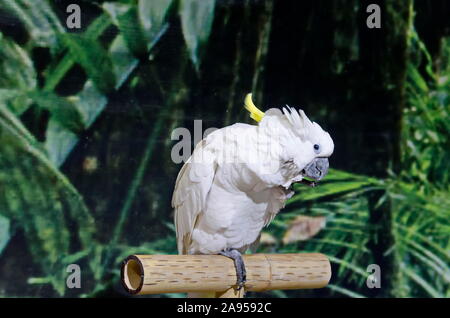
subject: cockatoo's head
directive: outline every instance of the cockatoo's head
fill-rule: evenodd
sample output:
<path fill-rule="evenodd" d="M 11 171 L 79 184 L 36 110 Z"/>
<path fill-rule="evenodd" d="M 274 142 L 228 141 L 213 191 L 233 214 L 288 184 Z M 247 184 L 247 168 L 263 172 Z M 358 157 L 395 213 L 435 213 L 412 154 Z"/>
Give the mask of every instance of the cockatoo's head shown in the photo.
<path fill-rule="evenodd" d="M 332 154 L 334 150 L 334 144 L 332 139 L 329 134 L 320 127 L 317 123 L 310 121 L 303 111 L 292 108 L 287 106 L 282 110 L 274 108 L 268 110 L 264 113 L 255 107 L 251 99 L 251 94 L 248 94 L 245 101 L 245 106 L 250 112 L 250 116 L 254 119 L 259 122 L 259 126 L 269 130 L 273 136 L 277 136 L 282 147 L 279 156 L 286 174 L 290 176 L 292 182 L 305 182 L 304 177 L 317 181 L 321 180 L 328 172 L 329 163 L 328 159 Z M 314 185 L 313 181 L 308 184 Z"/>

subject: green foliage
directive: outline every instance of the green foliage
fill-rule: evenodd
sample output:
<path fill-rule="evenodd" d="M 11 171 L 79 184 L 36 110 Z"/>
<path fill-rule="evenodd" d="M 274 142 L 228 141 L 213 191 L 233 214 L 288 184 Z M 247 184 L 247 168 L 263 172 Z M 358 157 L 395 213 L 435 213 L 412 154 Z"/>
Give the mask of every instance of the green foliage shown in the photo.
<path fill-rule="evenodd" d="M 103 8 L 109 13 L 113 22 L 119 29 L 126 43 L 128 48 L 135 56 L 139 57 L 144 55 L 150 51 L 156 43 L 161 35 L 166 29 L 168 25 L 165 21 L 167 13 L 173 1 L 171 0 L 160 0 L 156 1 L 139 1 L 137 7 L 136 5 L 108 2 L 103 4 Z"/>
<path fill-rule="evenodd" d="M 109 55 L 102 50 L 106 65 L 112 63 L 111 67 L 103 72 L 98 70 L 95 64 L 95 59 L 103 59 L 92 51 L 92 61 L 90 55 L 86 54 L 87 61 L 83 62 L 86 66 L 91 65 L 94 69 L 90 71 L 90 74 L 94 74 L 99 82 L 100 87 L 104 87 L 106 91 L 111 89 L 109 86 L 102 83 L 102 76 L 113 77 L 106 81 L 118 88 L 122 85 L 137 65 L 137 60 L 133 57 L 124 44 L 123 37 L 118 35 L 113 42 L 109 50 Z M 45 146 L 48 151 L 50 159 L 57 165 L 61 165 L 78 142 L 78 136 L 71 131 L 64 128 L 61 124 L 56 121 L 50 120 L 47 128 Z M 88 79 L 83 88 L 73 100 L 77 108 L 82 114 L 85 127 L 88 128 L 103 111 L 108 101 L 107 97 L 103 93 L 95 84 L 94 79 Z M 78 60 L 72 58 L 72 54 L 68 54 L 55 66 L 51 66 L 46 72 L 46 83 L 43 90 L 51 91 L 55 89 L 59 82 L 63 80 L 69 70 L 73 68 Z M 95 42 L 105 31 L 112 24 L 105 13 L 96 18 L 89 26 L 84 35 L 84 39 L 91 42 Z"/>
<path fill-rule="evenodd" d="M 83 272 L 93 283 L 83 290 L 83 297 L 100 296 L 118 280 L 120 263 L 127 255 L 135 253 L 177 253 L 173 224 L 167 225 L 168 216 L 158 214 L 162 209 L 157 202 L 149 210 L 156 228 L 162 229 L 158 239 L 148 242 L 125 236 L 129 220 L 140 216 L 134 205 L 144 196 L 163 197 L 165 189 L 152 179 L 155 190 L 149 191 L 144 179 L 147 169 L 159 169 L 157 159 L 163 162 L 171 144 L 165 139 L 162 151 L 159 144 L 168 128 L 175 127 L 197 106 L 184 102 L 184 94 L 196 86 L 213 24 L 216 11 L 216 0 L 168 0 L 104 2 L 99 7 L 103 11 L 80 33 L 67 33 L 55 13 L 51 1 L 3 0 L 0 8 L 20 21 L 27 33 L 25 44 L 0 32 L 0 180 L 0 257 L 17 233 L 23 233 L 32 260 L 27 260 L 35 269 L 36 277 L 27 277 L 30 285 L 50 284 L 58 295 L 68 295 L 65 286 L 65 266 L 72 263 L 83 263 Z M 416 33 L 411 29 L 409 43 L 411 56 L 407 71 L 406 88 L 407 104 L 404 112 L 402 134 L 402 172 L 383 180 L 333 169 L 318 187 L 312 188 L 296 185 L 296 195 L 287 202 L 287 207 L 270 225 L 269 230 L 276 238 L 276 245 L 261 248 L 269 252 L 319 252 L 327 254 L 333 264 L 333 281 L 328 287 L 329 295 L 344 295 L 350 297 L 371 296 L 365 284 L 367 276 L 366 268 L 374 259 L 368 244 L 372 230 L 378 225 L 369 223 L 368 196 L 373 190 L 384 189 L 387 195 L 380 200 L 390 200 L 393 209 L 396 243 L 389 252 L 396 251 L 401 259 L 401 286 L 404 295 L 412 297 L 450 297 L 449 212 L 449 165 L 450 137 L 449 110 L 450 42 L 444 41 L 439 70 Z M 88 193 L 75 188 L 76 180 L 68 178 L 74 166 L 62 167 L 85 133 L 94 136 L 104 134 L 105 130 L 94 124 L 103 119 L 107 128 L 111 124 L 105 111 L 114 97 L 121 95 L 134 99 L 139 88 L 144 91 L 150 90 L 161 107 L 146 118 L 141 108 L 125 109 L 137 114 L 146 130 L 142 151 L 130 153 L 127 163 L 130 178 L 124 180 L 122 175 L 109 172 L 110 183 L 127 183 L 116 211 L 98 209 L 100 203 L 89 200 Z M 327 226 L 312 239 L 282 245 L 282 238 L 292 220 L 299 215 L 326 216 Z M 76 91 L 60 92 L 72 82 L 71 74 L 80 68 L 85 76 Z M 50 53 L 49 62 L 41 70 L 34 54 L 36 49 L 47 49 Z M 172 46 L 177 31 L 182 49 L 176 52 Z M 172 164 L 163 173 L 172 178 L 176 172 Z M 110 230 L 108 240 L 101 239 L 105 223 Z M 275 291 L 272 296 L 285 297 L 291 292 Z M 237 62 L 236 83 L 243 83 Z M 246 29 L 235 36 L 249 38 Z M 110 144 L 96 146 L 112 152 Z M 186 79 L 186 73 L 195 69 L 197 73 Z M 167 59 L 168 54 L 177 54 L 175 59 Z M 119 131 L 105 131 L 115 137 Z M 338 73 L 345 73 L 343 63 Z M 48 119 L 42 119 L 42 113 L 48 114 Z M 170 32 L 171 42 L 164 36 Z"/>
<path fill-rule="evenodd" d="M 327 226 L 317 237 L 308 241 L 282 246 L 278 251 L 293 252 L 297 250 L 326 253 L 338 269 L 334 273 L 332 284 L 328 286 L 332 292 L 352 297 L 370 296 L 370 290 L 364 285 L 367 277 L 366 266 L 371 263 L 371 254 L 367 247 L 372 227 L 377 225 L 369 223 L 366 194 L 372 190 L 381 188 L 386 190 L 386 195 L 381 201 L 388 200 L 392 202 L 394 221 L 394 232 L 397 243 L 385 253 L 392 253 L 394 248 L 400 257 L 401 265 L 401 289 L 403 294 L 412 297 L 448 297 L 450 290 L 450 243 L 448 222 L 450 213 L 445 207 L 449 206 L 449 142 L 450 127 L 448 122 L 450 107 L 448 96 L 449 86 L 450 64 L 442 63 L 439 74 L 433 71 L 431 57 L 413 29 L 410 38 L 412 61 L 408 66 L 406 87 L 408 104 L 404 113 L 402 163 L 403 167 L 401 175 L 393 175 L 384 181 L 339 171 L 332 170 L 323 183 L 316 188 L 308 189 L 298 186 L 296 195 L 288 201 L 287 211 L 274 221 L 274 227 L 269 230 L 276 232 L 279 243 L 289 222 L 298 214 L 318 216 L 327 216 Z M 443 46 L 444 62 L 450 51 L 450 42 Z M 419 68 L 425 64 L 426 75 L 422 75 Z"/>
<path fill-rule="evenodd" d="M 1 207 L 2 214 L 19 224 L 23 228 L 35 260 L 40 263 L 43 271 L 59 294 L 63 295 L 65 287 L 62 257 L 69 253 L 69 230 L 64 216 L 77 220 L 82 228 L 79 233 L 79 238 L 85 247 L 90 243 L 93 221 L 81 197 L 66 178 L 49 161 L 36 140 L 30 135 L 15 116 L 3 106 L 0 110 L 0 144 L 2 144 L 0 158 L 0 182 L 2 190 Z M 21 158 L 19 162 L 16 158 Z"/>
<path fill-rule="evenodd" d="M 404 145 L 403 160 L 408 167 L 409 178 L 421 183 L 422 190 L 429 185 L 433 187 L 447 188 L 450 183 L 450 163 L 448 159 L 450 154 L 450 123 L 447 119 L 450 115 L 449 79 L 450 65 L 448 58 L 450 51 L 448 40 L 442 45 L 443 56 L 439 72 L 433 72 L 431 57 L 413 29 L 411 43 L 415 50 L 414 60 L 409 64 L 407 86 L 408 102 L 404 118 Z M 421 65 L 425 65 L 426 74 L 422 74 L 419 69 Z"/>
<path fill-rule="evenodd" d="M 317 236 L 304 242 L 282 245 L 278 248 L 278 252 L 290 253 L 298 251 L 307 252 L 319 252 L 328 255 L 331 262 L 338 268 L 333 273 L 333 280 L 330 289 L 336 292 L 351 295 L 364 295 L 365 283 L 367 276 L 366 267 L 370 262 L 371 254 L 367 247 L 368 234 L 372 225 L 368 221 L 368 204 L 363 194 L 379 183 L 372 179 L 344 172 L 333 170 L 330 174 L 330 179 L 339 180 L 335 192 L 328 190 L 323 191 L 323 196 L 317 195 L 312 198 L 307 194 L 302 202 L 304 192 L 309 193 L 310 189 L 299 188 L 297 194 L 289 201 L 285 210 L 273 222 L 269 227 L 269 231 L 276 234 L 279 243 L 290 221 L 298 215 L 325 216 L 327 221 L 326 226 Z M 357 285 L 359 289 L 351 290 L 340 286 Z M 366 179 L 366 183 L 354 181 Z M 324 184 L 324 188 L 330 188 L 328 184 Z M 315 201 L 309 203 L 310 199 Z M 320 183 L 317 188 L 321 187 Z M 329 184 L 333 182 L 329 180 Z"/>
<path fill-rule="evenodd" d="M 3 250 L 8 243 L 11 236 L 10 229 L 10 220 L 7 218 L 1 215 L 0 216 L 0 255 Z"/>
<path fill-rule="evenodd" d="M 0 34 L 0 74 L 2 74 L 0 81 L 0 101 L 7 104 L 15 113 L 20 114 L 24 112 L 27 109 L 31 102 L 29 98 L 21 93 L 22 91 L 36 88 L 36 73 L 34 69 L 33 63 L 26 51 L 12 41 Z"/>
<path fill-rule="evenodd" d="M 307 194 L 302 202 L 303 194 L 301 189 L 289 202 L 286 211 L 275 219 L 269 229 L 269 233 L 275 233 L 280 243 L 289 222 L 298 215 L 325 216 L 328 224 L 316 237 L 304 242 L 278 246 L 278 251 L 287 253 L 297 251 L 326 253 L 337 268 L 333 273 L 332 284 L 328 287 L 334 292 L 352 297 L 369 295 L 371 291 L 364 286 L 367 278 L 366 266 L 371 263 L 371 253 L 367 245 L 372 225 L 368 220 L 368 205 L 364 194 L 374 188 L 362 185 L 349 192 L 337 192 L 336 196 L 330 198 L 326 190 L 323 197 L 315 196 L 313 205 L 308 205 L 309 198 Z M 448 220 L 450 216 L 448 210 L 441 208 L 450 204 L 448 192 L 434 190 L 433 194 L 425 195 L 417 191 L 416 186 L 394 179 L 383 182 L 373 182 L 373 186 L 386 188 L 389 199 L 393 201 L 395 226 L 394 231 L 397 241 L 395 248 L 401 257 L 402 287 L 405 293 L 411 297 L 448 297 L 450 282 L 449 255 L 450 241 L 448 235 Z M 355 176 L 351 179 L 364 178 L 361 176 Z M 341 287 L 351 285 L 352 289 Z M 350 188 L 352 181 L 341 181 L 349 183 Z M 331 180 L 336 172 L 330 174 Z M 312 191 L 307 188 L 306 193 Z"/>
<path fill-rule="evenodd" d="M 308 201 L 321 200 L 327 199 L 342 195 L 346 193 L 355 192 L 360 193 L 372 189 L 376 186 L 377 182 L 376 178 L 369 178 L 364 176 L 360 176 L 346 172 L 333 169 L 330 169 L 326 179 L 321 183 L 319 187 L 310 188 L 306 188 L 301 185 L 295 185 L 295 189 L 300 195 L 294 197 L 288 200 L 287 204 L 294 204 L 297 202 L 303 203 Z"/>
<path fill-rule="evenodd" d="M 13 232 L 10 225 L 24 232 L 33 260 L 29 261 L 38 265 L 43 276 L 28 278 L 28 284 L 51 284 L 59 295 L 65 295 L 66 266 L 74 262 L 81 262 L 88 265 L 83 274 L 94 279 L 95 285 L 83 296 L 94 296 L 111 286 L 111 282 L 105 278 L 118 280 L 118 265 L 123 258 L 132 253 L 174 253 L 176 244 L 172 233 L 168 238 L 137 246 L 129 246 L 120 242 L 123 226 L 140 185 L 145 169 L 148 165 L 163 124 L 170 111 L 170 107 L 163 109 L 155 126 L 149 137 L 148 144 L 120 217 L 113 235 L 113 244 L 103 245 L 96 237 L 97 226 L 81 195 L 59 169 L 77 143 L 82 132 L 90 127 L 106 107 L 109 95 L 118 90 L 129 81 L 139 64 L 139 58 L 147 57 L 169 27 L 166 21 L 173 1 L 139 1 L 138 5 L 130 4 L 104 3 L 105 12 L 92 21 L 86 31 L 80 34 L 66 33 L 47 1 L 4 1 L 1 8 L 20 19 L 29 35 L 28 42 L 22 47 L 0 33 L 0 68 L 2 75 L 0 82 L 0 185 L 0 252 L 4 250 Z M 41 144 L 22 122 L 20 116 L 30 109 L 31 104 L 51 114 L 45 129 L 45 140 Z M 59 96 L 58 87 L 78 64 L 88 76 L 82 89 L 70 96 Z M 31 57 L 34 48 L 49 48 L 53 58 L 41 75 L 44 83 L 40 88 L 37 83 L 38 73 Z M 99 39 L 111 25 L 118 27 L 119 33 L 106 45 Z M 206 41 L 210 26 L 204 24 L 208 29 L 207 34 L 196 35 L 204 30 L 190 28 L 190 36 L 202 43 Z M 196 46 L 195 62 L 200 63 Z M 202 9 L 202 4 L 197 4 L 197 9 Z"/>
<path fill-rule="evenodd" d="M 389 192 L 395 204 L 396 215 L 395 230 L 398 241 L 397 248 L 402 256 L 402 270 L 406 271 L 403 278 L 409 295 L 417 296 L 426 295 L 430 297 L 447 297 L 450 290 L 450 256 L 449 252 L 450 242 L 448 235 L 448 219 L 450 215 L 448 209 L 441 208 L 449 203 L 449 192 L 434 189 L 432 193 L 425 195 L 418 191 L 415 185 L 399 183 L 395 183 L 389 186 Z"/>
<path fill-rule="evenodd" d="M 55 94 L 51 92 L 42 92 L 36 91 L 28 93 L 28 97 L 36 103 L 42 108 L 48 110 L 52 116 L 53 119 L 57 122 L 63 127 L 71 131 L 76 133 L 81 132 L 84 128 L 84 119 L 80 111 L 75 104 L 68 99 L 60 97 Z"/>
<path fill-rule="evenodd" d="M 92 39 L 73 34 L 66 34 L 62 37 L 62 41 L 69 51 L 72 59 L 81 65 L 87 73 L 89 77 L 100 91 L 104 93 L 107 93 L 114 89 L 115 83 L 115 77 L 112 71 L 113 69 L 113 65 L 110 57 L 100 43 Z"/>
<path fill-rule="evenodd" d="M 215 0 L 181 0 L 179 10 L 180 12 L 183 34 L 189 53 L 197 71 L 199 70 L 201 57 L 203 52 L 203 47 L 210 34 L 214 16 Z"/>
<path fill-rule="evenodd" d="M 4 0 L 0 6 L 0 8 L 4 8 L 16 17 L 21 20 L 28 32 L 28 34 L 32 40 L 32 45 L 51 48 L 55 54 L 59 49 L 58 34 L 64 32 L 64 30 L 61 24 L 48 1 L 42 0 Z"/>
<path fill-rule="evenodd" d="M 34 88 L 36 85 L 36 73 L 33 66 L 33 63 L 24 49 L 12 41 L 0 34 L 0 71 L 2 75 L 0 79 L 0 86 L 4 89 L 13 89 L 17 90 Z"/>
<path fill-rule="evenodd" d="M 146 38 L 143 29 L 140 24 L 135 22 L 138 18 L 138 9 L 134 6 L 124 4 L 116 3 L 104 3 L 103 6 L 105 10 L 109 13 L 112 19 L 114 24 L 117 25 L 120 31 L 124 38 L 128 48 L 134 55 L 139 56 L 147 52 L 146 42 Z"/>
<path fill-rule="evenodd" d="M 169 10 L 174 2 L 173 0 L 159 0 L 151 1 L 139 0 L 138 5 L 138 15 L 139 21 L 144 31 L 148 44 L 148 50 L 151 50 L 157 41 L 164 30 L 168 27 L 168 23 L 165 21 Z"/>
<path fill-rule="evenodd" d="M 370 262 L 371 254 L 367 247 L 371 227 L 377 226 L 368 222 L 368 208 L 365 194 L 377 188 L 386 189 L 386 196 L 380 200 L 391 200 L 394 211 L 394 231 L 397 243 L 390 248 L 396 250 L 401 260 L 401 287 L 403 294 L 413 297 L 448 297 L 450 290 L 450 245 L 448 220 L 450 216 L 449 210 L 445 208 L 450 204 L 448 153 L 450 139 L 448 85 L 450 66 L 445 58 L 449 55 L 450 46 L 446 43 L 443 47 L 444 60 L 438 74 L 433 70 L 431 57 L 413 29 L 410 38 L 412 61 L 408 66 L 406 87 L 408 104 L 404 113 L 402 163 L 403 167 L 401 175 L 393 175 L 385 181 L 338 171 L 331 170 L 325 181 L 316 188 L 308 189 L 298 186 L 296 195 L 288 201 L 287 211 L 274 221 L 274 227 L 269 230 L 276 232 L 279 243 L 289 222 L 298 214 L 318 216 L 327 216 L 327 226 L 317 237 L 305 242 L 295 243 L 280 247 L 279 251 L 292 252 L 296 250 L 326 253 L 338 269 L 334 273 L 332 284 L 328 286 L 332 292 L 352 297 L 370 296 L 370 291 L 364 286 L 367 276 L 366 267 Z M 423 65 L 427 74 L 423 75 L 420 69 Z"/>

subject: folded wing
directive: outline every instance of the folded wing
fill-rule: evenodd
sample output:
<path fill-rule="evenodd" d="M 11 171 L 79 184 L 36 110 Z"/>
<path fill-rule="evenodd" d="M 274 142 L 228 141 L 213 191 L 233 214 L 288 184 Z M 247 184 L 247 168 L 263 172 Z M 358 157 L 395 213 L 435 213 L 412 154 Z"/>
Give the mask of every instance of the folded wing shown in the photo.
<path fill-rule="evenodd" d="M 178 175 L 172 200 L 172 206 L 175 210 L 174 214 L 178 249 L 179 254 L 187 254 L 191 239 L 192 232 L 194 228 L 199 215 L 203 212 L 206 204 L 206 200 L 213 183 L 217 163 L 213 153 L 207 146 L 207 140 L 202 140 L 196 147 L 192 156 L 183 166 Z"/>

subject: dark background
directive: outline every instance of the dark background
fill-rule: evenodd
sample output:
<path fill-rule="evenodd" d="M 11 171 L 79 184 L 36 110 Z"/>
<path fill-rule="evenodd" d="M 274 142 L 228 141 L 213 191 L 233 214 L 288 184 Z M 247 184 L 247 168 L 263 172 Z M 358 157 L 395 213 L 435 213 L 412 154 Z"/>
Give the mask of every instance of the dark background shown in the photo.
<path fill-rule="evenodd" d="M 450 10 L 448 1 L 280 1 L 185 0 L 161 1 L 77 1 L 81 8 L 81 29 L 66 28 L 66 6 L 76 1 L 3 0 L 0 4 L 0 263 L 0 296 L 86 296 L 95 297 L 124 295 L 118 283 L 119 262 L 130 253 L 176 253 L 176 247 L 170 202 L 176 175 L 181 166 L 173 163 L 169 154 L 175 142 L 169 136 L 175 127 L 193 128 L 194 118 L 203 120 L 203 129 L 225 126 L 237 122 L 252 122 L 242 105 L 246 94 L 253 91 L 254 103 L 262 109 L 287 105 L 301 108 L 331 134 L 336 148 L 331 160 L 332 171 L 321 187 L 313 191 L 302 188 L 267 230 L 260 252 L 290 252 L 313 251 L 328 254 L 333 265 L 333 278 L 328 288 L 314 291 L 280 291 L 252 296 L 303 297 L 448 297 L 450 277 L 449 260 L 449 108 L 448 97 Z M 82 267 L 82 290 L 65 289 L 66 265 L 76 263 Z M 374 262 L 382 268 L 382 289 L 366 288 L 366 267 Z M 366 7 L 375 2 L 381 9 L 381 29 L 368 29 Z M 327 222 L 325 228 L 308 231 L 323 216 Z"/>

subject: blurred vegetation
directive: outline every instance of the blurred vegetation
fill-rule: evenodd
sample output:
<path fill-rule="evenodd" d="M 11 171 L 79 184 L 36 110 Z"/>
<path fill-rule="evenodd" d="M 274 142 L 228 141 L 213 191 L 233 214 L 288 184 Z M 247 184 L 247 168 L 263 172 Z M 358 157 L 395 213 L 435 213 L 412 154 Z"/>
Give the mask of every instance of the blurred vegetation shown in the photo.
<path fill-rule="evenodd" d="M 82 29 L 66 29 L 66 6 L 74 1 L 2 0 L 0 8 L 0 296 L 49 296 L 98 297 L 124 294 L 118 282 L 120 262 L 132 253 L 177 253 L 170 201 L 178 166 L 170 160 L 172 129 L 180 126 L 192 128 L 194 119 L 203 119 L 203 129 L 227 125 L 239 121 L 249 121 L 241 103 L 246 93 L 253 92 L 258 105 L 279 106 L 296 103 L 329 131 L 337 144 L 329 176 L 315 189 L 298 186 L 295 195 L 264 233 L 260 252 L 321 252 L 329 255 L 333 268 L 332 282 L 326 289 L 305 291 L 279 291 L 249 296 L 302 297 L 450 297 L 450 168 L 450 103 L 450 42 L 449 5 L 444 1 L 379 1 L 383 13 L 382 30 L 369 30 L 365 25 L 367 1 L 299 1 L 165 0 L 79 1 L 82 12 Z M 78 263 L 82 269 L 82 289 L 66 290 L 67 264 Z M 381 265 L 381 290 L 366 288 L 367 266 L 373 263 Z"/>

